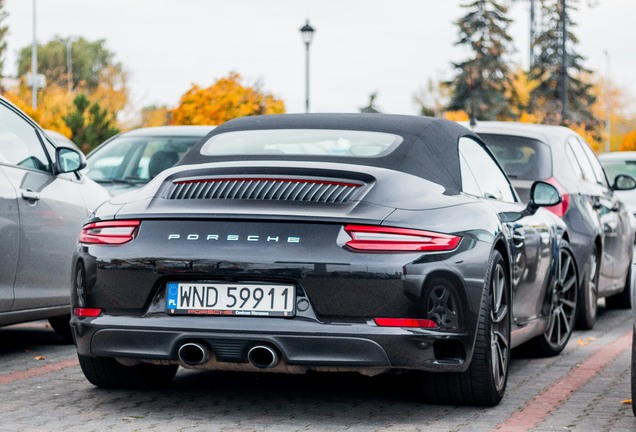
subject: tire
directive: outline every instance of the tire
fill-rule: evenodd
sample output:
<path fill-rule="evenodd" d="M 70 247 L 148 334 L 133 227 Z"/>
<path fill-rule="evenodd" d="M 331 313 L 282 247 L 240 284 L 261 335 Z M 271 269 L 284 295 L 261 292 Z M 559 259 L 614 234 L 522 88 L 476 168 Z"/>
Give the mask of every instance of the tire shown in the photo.
<path fill-rule="evenodd" d="M 574 256 L 567 241 L 561 241 L 558 264 L 558 271 L 551 290 L 546 294 L 550 300 L 550 306 L 548 318 L 548 326 L 546 332 L 528 342 L 533 352 L 547 357 L 558 355 L 566 346 L 574 329 L 577 309 L 577 298 L 579 283 Z"/>
<path fill-rule="evenodd" d="M 588 330 L 593 328 L 596 320 L 597 314 L 598 288 L 600 261 L 597 247 L 594 245 L 587 263 L 583 279 L 579 293 L 579 300 L 577 304 L 576 321 L 576 327 L 580 329 Z"/>
<path fill-rule="evenodd" d="M 125 366 L 113 358 L 101 357 L 93 357 L 83 356 L 78 354 L 79 363 L 84 374 L 88 381 L 94 385 L 101 388 L 116 389 L 156 389 L 168 386 L 172 381 L 178 369 L 178 365 L 165 365 L 143 364 L 132 366 Z"/>
<path fill-rule="evenodd" d="M 71 344 L 74 342 L 71 329 L 70 322 L 70 314 L 62 316 L 51 317 L 47 320 L 55 332 L 67 343 Z"/>
<path fill-rule="evenodd" d="M 627 309 L 631 308 L 632 271 L 632 263 L 630 259 L 629 267 L 623 291 L 619 293 L 605 298 L 605 304 L 608 309 Z"/>
<path fill-rule="evenodd" d="M 499 251 L 493 251 L 481 301 L 480 314 L 476 332 L 476 339 L 472 359 L 468 369 L 460 373 L 440 373 L 420 374 L 419 381 L 425 402 L 457 405 L 496 406 L 502 398 L 507 384 L 510 356 L 511 309 L 510 304 L 510 292 L 505 263 Z"/>

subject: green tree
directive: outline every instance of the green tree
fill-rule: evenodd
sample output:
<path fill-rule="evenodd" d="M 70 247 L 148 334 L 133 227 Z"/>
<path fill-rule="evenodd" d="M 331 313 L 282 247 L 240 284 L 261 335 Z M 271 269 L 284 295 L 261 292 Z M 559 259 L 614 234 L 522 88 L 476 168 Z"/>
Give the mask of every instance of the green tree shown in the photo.
<path fill-rule="evenodd" d="M 3 24 L 4 20 L 8 17 L 8 13 L 4 9 L 4 0 L 0 0 L 0 79 L 5 75 L 3 75 L 4 65 L 4 57 L 7 49 L 6 34 L 7 36 L 8 27 Z M 0 92 L 4 92 L 4 89 L 0 80 L 0 91 Z"/>
<path fill-rule="evenodd" d="M 81 37 L 70 39 L 57 36 L 44 45 L 38 44 L 37 50 L 38 56 L 38 72 L 45 75 L 48 83 L 54 83 L 63 88 L 67 88 L 69 75 L 67 47 L 70 47 L 71 69 L 71 80 L 72 88 L 83 88 L 92 93 L 99 85 L 104 71 L 111 69 L 119 73 L 123 73 L 121 64 L 115 62 L 113 53 L 105 47 L 105 40 L 89 41 Z M 31 70 L 31 60 L 32 46 L 27 46 L 20 50 L 18 56 L 18 76 L 22 76 Z"/>
<path fill-rule="evenodd" d="M 112 117 L 106 109 L 101 107 L 97 102 L 91 103 L 85 94 L 81 93 L 75 97 L 73 104 L 73 109 L 63 117 L 66 124 L 71 131 L 71 139 L 79 145 L 85 153 L 87 153 L 101 143 L 119 132 L 117 128 L 112 125 Z"/>
<path fill-rule="evenodd" d="M 548 124 L 583 125 L 587 131 L 601 130 L 601 121 L 592 113 L 591 108 L 596 100 L 593 90 L 594 84 L 590 78 L 592 72 L 583 66 L 584 58 L 575 50 L 579 40 L 571 30 L 577 25 L 571 18 L 579 0 L 541 0 L 541 8 L 543 27 L 538 32 L 534 41 L 536 60 L 530 71 L 529 79 L 539 84 L 531 92 L 530 109 Z M 563 63 L 563 18 L 565 22 L 567 68 Z M 564 73 L 567 77 L 567 85 L 565 89 L 567 104 L 564 108 L 561 101 L 564 92 L 561 82 Z"/>
<path fill-rule="evenodd" d="M 511 88 L 510 81 L 511 75 L 506 56 L 512 51 L 512 40 L 508 33 L 508 27 L 511 21 L 507 16 L 508 7 L 498 0 L 472 0 L 461 5 L 468 10 L 467 14 L 457 21 L 459 29 L 459 39 L 455 44 L 469 48 L 471 52 L 470 58 L 463 62 L 453 64 L 457 74 L 449 84 L 451 92 L 448 109 L 452 111 L 465 111 L 473 118 L 487 120 L 510 118 L 512 113 L 506 98 L 506 92 Z"/>

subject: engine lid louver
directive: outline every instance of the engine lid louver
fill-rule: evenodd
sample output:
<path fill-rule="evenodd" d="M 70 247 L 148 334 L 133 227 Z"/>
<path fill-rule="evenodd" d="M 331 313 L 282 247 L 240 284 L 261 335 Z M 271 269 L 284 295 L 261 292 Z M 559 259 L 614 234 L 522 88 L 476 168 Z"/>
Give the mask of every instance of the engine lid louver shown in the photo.
<path fill-rule="evenodd" d="M 224 177 L 222 178 L 213 178 L 178 180 L 172 182 L 164 194 L 164 198 L 171 200 L 213 200 L 217 199 L 242 200 L 291 201 L 298 202 L 333 203 L 342 203 L 350 201 L 355 197 L 365 184 L 346 180 L 332 179 L 274 178 L 256 178 L 251 177 L 243 178 Z"/>

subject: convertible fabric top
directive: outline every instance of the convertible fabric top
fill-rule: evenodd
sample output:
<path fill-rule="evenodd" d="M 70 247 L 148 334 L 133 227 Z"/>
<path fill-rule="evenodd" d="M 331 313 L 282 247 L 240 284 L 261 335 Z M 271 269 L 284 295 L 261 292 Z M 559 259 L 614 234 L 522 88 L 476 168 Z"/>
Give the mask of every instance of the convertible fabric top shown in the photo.
<path fill-rule="evenodd" d="M 251 160 L 322 161 L 374 166 L 401 171 L 418 176 L 443 186 L 446 194 L 455 195 L 461 190 L 461 181 L 458 148 L 459 137 L 470 136 L 477 141 L 482 141 L 469 130 L 457 123 L 441 119 L 415 116 L 378 114 L 283 114 L 245 117 L 229 121 L 216 128 L 204 139 L 194 146 L 177 165 L 182 165 L 226 161 Z M 394 151 L 383 157 L 359 157 L 319 155 L 250 155 L 205 156 L 201 154 L 201 148 L 210 137 L 227 132 L 266 129 L 324 129 L 386 132 L 401 136 L 404 140 Z"/>

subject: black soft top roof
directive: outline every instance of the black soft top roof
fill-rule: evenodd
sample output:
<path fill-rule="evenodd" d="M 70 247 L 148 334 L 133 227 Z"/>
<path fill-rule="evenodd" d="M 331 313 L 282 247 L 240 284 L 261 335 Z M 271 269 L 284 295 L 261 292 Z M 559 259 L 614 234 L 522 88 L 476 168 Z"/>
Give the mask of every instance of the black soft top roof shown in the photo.
<path fill-rule="evenodd" d="M 192 148 L 177 165 L 195 164 L 222 161 L 251 160 L 283 160 L 324 161 L 376 166 L 400 171 L 415 175 L 441 185 L 446 189 L 446 194 L 457 194 L 461 189 L 460 167 L 457 146 L 460 137 L 468 135 L 480 141 L 472 132 L 457 123 L 441 119 L 415 116 L 378 114 L 284 114 L 278 115 L 252 116 L 231 120 L 214 129 L 207 137 Z M 200 151 L 207 138 L 227 132 L 247 130 L 264 130 L 266 129 L 324 129 L 372 131 L 390 133 L 401 136 L 404 140 L 395 150 L 383 157 L 366 157 L 315 155 L 308 156 L 288 155 L 244 155 L 210 156 L 202 155 Z"/>

